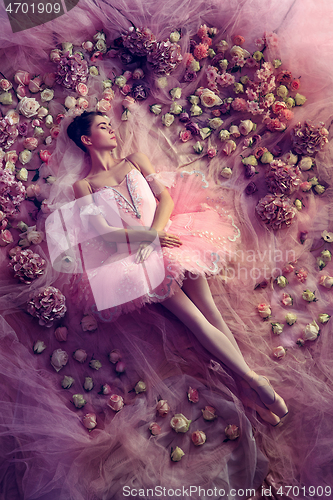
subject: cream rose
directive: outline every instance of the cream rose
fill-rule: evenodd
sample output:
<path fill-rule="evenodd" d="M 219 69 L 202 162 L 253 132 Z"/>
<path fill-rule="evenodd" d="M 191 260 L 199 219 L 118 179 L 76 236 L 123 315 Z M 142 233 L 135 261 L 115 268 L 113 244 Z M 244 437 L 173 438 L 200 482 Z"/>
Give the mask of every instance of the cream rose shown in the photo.
<path fill-rule="evenodd" d="M 101 99 L 97 104 L 96 106 L 96 110 L 102 112 L 102 113 L 106 113 L 106 112 L 110 111 L 111 107 L 111 103 L 110 101 L 105 99 Z"/>
<path fill-rule="evenodd" d="M 32 157 L 32 152 L 28 149 L 24 149 L 19 155 L 19 159 L 22 164 L 24 164 L 29 163 Z"/>
<path fill-rule="evenodd" d="M 325 313 L 323 313 L 318 315 L 318 321 L 323 324 L 324 324 L 328 322 L 331 316 Z"/>
<path fill-rule="evenodd" d="M 156 410 L 159 415 L 159 416 L 164 417 L 169 413 L 170 409 L 170 407 L 167 401 L 168 400 L 159 400 L 156 406 Z"/>
<path fill-rule="evenodd" d="M 175 118 L 173 114 L 169 113 L 167 113 L 162 116 L 162 122 L 166 127 L 170 127 L 174 121 Z"/>
<path fill-rule="evenodd" d="M 238 127 L 241 134 L 245 136 L 247 135 L 256 128 L 255 124 L 250 120 L 242 120 L 239 125 Z"/>
<path fill-rule="evenodd" d="M 235 142 L 236 141 L 231 140 L 227 140 L 223 146 L 222 151 L 228 156 L 235 150 L 237 146 Z M 226 168 L 228 168 L 227 166 Z"/>
<path fill-rule="evenodd" d="M 234 424 L 229 424 L 225 429 L 225 434 L 227 439 L 229 440 L 233 440 L 237 439 L 240 435 L 240 431 L 238 427 Z"/>
<path fill-rule="evenodd" d="M 90 377 L 85 377 L 84 386 L 83 386 L 86 391 L 90 391 L 92 390 L 94 386 L 93 379 Z"/>
<path fill-rule="evenodd" d="M 277 323 L 271 323 L 272 331 L 274 334 L 278 335 L 282 333 L 284 325 L 280 323 L 276 322 Z"/>
<path fill-rule="evenodd" d="M 303 339 L 305 340 L 309 340 L 311 341 L 316 340 L 319 334 L 319 327 L 316 322 L 315 320 L 311 323 L 307 324 L 303 332 Z"/>
<path fill-rule="evenodd" d="M 217 117 L 214 118 L 209 120 L 209 127 L 215 130 L 219 129 L 222 124 L 223 124 L 223 120 Z"/>
<path fill-rule="evenodd" d="M 158 435 L 162 432 L 162 430 L 160 426 L 155 422 L 151 422 L 149 426 L 149 430 L 153 436 Z"/>
<path fill-rule="evenodd" d="M 333 277 L 327 276 L 328 275 L 324 275 L 320 277 L 319 283 L 320 285 L 325 287 L 326 288 L 331 288 L 333 285 Z"/>
<path fill-rule="evenodd" d="M 209 107 L 218 106 L 222 104 L 222 100 L 212 91 L 209 89 L 205 88 L 202 92 L 200 96 L 201 104 L 206 107 Z"/>
<path fill-rule="evenodd" d="M 221 169 L 220 174 L 223 178 L 229 179 L 231 177 L 232 173 L 232 169 L 229 167 L 225 167 Z"/>
<path fill-rule="evenodd" d="M 140 380 L 135 386 L 134 391 L 135 389 L 136 394 L 138 394 L 146 391 L 146 385 L 144 381 Z"/>
<path fill-rule="evenodd" d="M 170 90 L 170 94 L 173 99 L 180 99 L 180 98 L 182 94 L 182 89 L 180 87 L 176 87 Z"/>
<path fill-rule="evenodd" d="M 54 90 L 52 89 L 47 88 L 41 92 L 41 101 L 43 102 L 47 102 L 52 100 L 54 96 Z"/>
<path fill-rule="evenodd" d="M 40 104 L 35 100 L 37 99 L 33 98 L 23 97 L 19 103 L 18 105 L 18 109 L 21 114 L 27 118 L 30 118 L 36 115 L 40 106 Z"/>
<path fill-rule="evenodd" d="M 28 179 L 28 172 L 26 168 L 21 168 L 16 174 L 16 178 L 21 181 L 26 182 Z"/>
<path fill-rule="evenodd" d="M 1 94 L 0 95 L 0 103 L 4 105 L 11 105 L 13 101 L 12 94 L 9 92 L 5 92 Z"/>
<path fill-rule="evenodd" d="M 310 170 L 313 166 L 313 159 L 310 157 L 303 157 L 299 163 L 298 166 L 302 171 L 306 171 Z"/>
<path fill-rule="evenodd" d="M 39 354 L 43 352 L 46 348 L 47 347 L 44 341 L 38 340 L 34 343 L 33 350 L 35 354 Z"/>
<path fill-rule="evenodd" d="M 297 93 L 295 97 L 295 102 L 297 106 L 299 106 L 303 105 L 306 101 L 307 100 L 305 96 L 298 93 Z"/>
<path fill-rule="evenodd" d="M 97 359 L 93 359 L 89 362 L 89 366 L 97 371 L 102 367 L 102 363 L 98 360 Z"/>
<path fill-rule="evenodd" d="M 177 432 L 186 433 L 189 429 L 189 425 L 190 427 L 191 420 L 187 419 L 184 415 L 180 413 L 181 414 L 177 414 L 171 419 L 170 424 L 171 428 Z"/>
<path fill-rule="evenodd" d="M 74 384 L 75 380 L 70 376 L 64 376 L 63 380 L 61 381 L 61 385 L 64 389 L 68 389 Z"/>
<path fill-rule="evenodd" d="M 74 394 L 72 397 L 72 401 L 77 409 L 83 408 L 87 402 L 84 398 L 82 394 Z"/>
<path fill-rule="evenodd" d="M 172 461 L 177 462 L 181 460 L 181 459 L 185 454 L 181 448 L 177 446 L 176 447 L 173 451 L 172 451 L 170 456 Z"/>
<path fill-rule="evenodd" d="M 76 105 L 76 99 L 72 96 L 67 96 L 64 103 L 66 108 L 69 109 L 74 108 Z"/>
<path fill-rule="evenodd" d="M 177 102 L 172 102 L 171 106 L 170 107 L 169 113 L 176 115 L 178 115 L 183 112 L 181 111 L 183 110 L 182 106 L 176 103 Z"/>
<path fill-rule="evenodd" d="M 297 316 L 293 313 L 288 313 L 285 317 L 285 319 L 288 325 L 290 325 L 290 326 L 294 324 L 297 320 Z"/>
<path fill-rule="evenodd" d="M 288 280 L 284 277 L 286 276 L 281 275 L 277 277 L 276 280 L 277 285 L 282 288 L 286 287 L 288 284 Z"/>

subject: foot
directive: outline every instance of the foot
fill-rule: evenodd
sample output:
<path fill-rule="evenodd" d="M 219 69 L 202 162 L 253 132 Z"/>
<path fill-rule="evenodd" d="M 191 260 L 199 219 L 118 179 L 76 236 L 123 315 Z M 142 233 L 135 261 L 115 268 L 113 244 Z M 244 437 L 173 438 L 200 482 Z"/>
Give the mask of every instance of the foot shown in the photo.
<path fill-rule="evenodd" d="M 282 418 L 288 413 L 288 409 L 284 401 L 274 390 L 269 381 L 266 377 L 258 375 L 252 369 L 244 376 L 244 380 L 255 390 L 263 404 L 272 412 L 279 417 Z"/>
<path fill-rule="evenodd" d="M 281 422 L 280 418 L 268 409 L 261 401 L 257 393 L 252 389 L 249 386 L 245 381 L 241 381 L 242 390 L 241 395 L 241 399 L 244 405 L 256 411 L 263 421 L 267 422 L 273 426 L 277 426 Z"/>

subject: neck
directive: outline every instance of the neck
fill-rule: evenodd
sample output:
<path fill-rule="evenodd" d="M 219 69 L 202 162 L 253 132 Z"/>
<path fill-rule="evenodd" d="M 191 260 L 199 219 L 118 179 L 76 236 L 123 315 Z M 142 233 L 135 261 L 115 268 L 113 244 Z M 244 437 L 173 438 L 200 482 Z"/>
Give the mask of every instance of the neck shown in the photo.
<path fill-rule="evenodd" d="M 92 174 L 101 173 L 99 172 L 110 170 L 117 162 L 117 160 L 113 159 L 111 155 L 110 151 L 99 151 L 91 150 L 90 152 L 91 162 L 92 166 L 90 172 Z"/>

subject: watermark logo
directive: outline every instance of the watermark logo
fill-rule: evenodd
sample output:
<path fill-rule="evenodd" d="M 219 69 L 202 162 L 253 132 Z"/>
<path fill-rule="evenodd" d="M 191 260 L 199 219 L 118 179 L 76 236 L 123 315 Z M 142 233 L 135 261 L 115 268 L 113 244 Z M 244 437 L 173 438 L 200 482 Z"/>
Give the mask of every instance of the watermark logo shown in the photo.
<path fill-rule="evenodd" d="M 65 14 L 78 4 L 79 0 L 26 0 L 22 2 L 8 0 L 4 0 L 5 7 L 13 33 L 22 31 L 44 24 Z"/>

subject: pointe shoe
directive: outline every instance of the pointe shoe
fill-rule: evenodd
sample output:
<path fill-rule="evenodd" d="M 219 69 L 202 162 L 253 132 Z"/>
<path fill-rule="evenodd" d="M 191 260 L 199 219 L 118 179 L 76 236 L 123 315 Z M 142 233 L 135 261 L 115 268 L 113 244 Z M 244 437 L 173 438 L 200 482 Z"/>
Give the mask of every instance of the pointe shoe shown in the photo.
<path fill-rule="evenodd" d="M 249 384 L 258 394 L 262 402 L 266 407 L 269 410 L 274 414 L 281 418 L 285 417 L 288 413 L 288 409 L 283 398 L 276 393 L 271 385 L 269 381 L 266 377 L 258 375 L 252 370 L 245 375 L 245 379 Z"/>
<path fill-rule="evenodd" d="M 252 389 L 248 385 L 245 381 L 241 384 L 242 386 L 241 399 L 244 405 L 256 411 L 263 421 L 264 421 L 275 427 L 281 422 L 280 418 L 276 415 L 266 408 L 260 400 L 258 394 Z"/>

